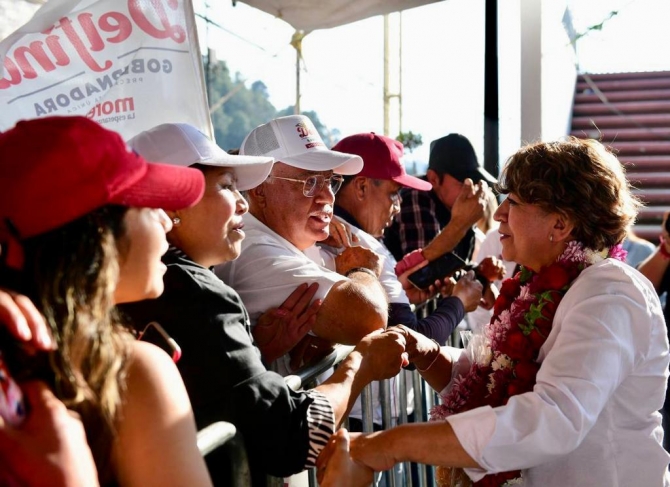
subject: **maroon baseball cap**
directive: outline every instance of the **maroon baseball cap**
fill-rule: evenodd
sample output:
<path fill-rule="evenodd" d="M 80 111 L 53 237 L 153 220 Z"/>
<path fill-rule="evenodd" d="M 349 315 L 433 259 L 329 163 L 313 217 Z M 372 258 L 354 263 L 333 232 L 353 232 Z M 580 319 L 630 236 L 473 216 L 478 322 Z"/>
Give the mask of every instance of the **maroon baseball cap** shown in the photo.
<path fill-rule="evenodd" d="M 118 133 L 108 130 L 88 118 L 79 116 L 50 117 L 18 122 L 14 128 L 0 134 L 0 188 L 0 241 L 22 240 L 57 228 L 107 204 L 177 210 L 192 206 L 200 200 L 204 192 L 204 176 L 199 170 L 170 165 L 149 163 L 129 148 Z"/>
<path fill-rule="evenodd" d="M 432 185 L 428 182 L 407 174 L 401 161 L 404 151 L 403 145 L 397 140 L 371 132 L 357 134 L 346 137 L 338 142 L 333 148 L 333 150 L 346 153 L 359 155 L 363 160 L 364 164 L 363 169 L 356 175 L 375 179 L 392 180 L 406 187 L 426 191 L 432 189 Z"/>

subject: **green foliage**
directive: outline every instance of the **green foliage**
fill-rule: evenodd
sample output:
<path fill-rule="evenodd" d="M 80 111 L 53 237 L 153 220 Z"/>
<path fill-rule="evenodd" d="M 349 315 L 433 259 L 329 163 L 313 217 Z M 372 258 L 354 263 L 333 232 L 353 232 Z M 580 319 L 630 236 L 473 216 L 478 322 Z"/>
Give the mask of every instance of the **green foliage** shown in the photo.
<path fill-rule="evenodd" d="M 420 134 L 415 134 L 411 131 L 407 132 L 400 132 L 395 139 L 402 143 L 406 150 L 409 150 L 411 154 L 411 152 L 423 144 L 422 137 Z"/>
<path fill-rule="evenodd" d="M 277 117 L 293 114 L 293 107 L 289 107 L 278 112 L 269 100 L 267 86 L 261 81 L 255 81 L 248 89 L 240 74 L 236 73 L 234 79 L 231 75 L 225 61 L 219 61 L 213 64 L 207 77 L 207 63 L 205 58 L 205 69 L 211 115 L 216 141 L 219 146 L 226 150 L 239 148 L 244 138 L 252 129 Z M 302 112 L 310 118 L 328 146 L 334 145 L 339 137 L 339 130 L 329 130 L 320 120 L 315 111 Z"/>

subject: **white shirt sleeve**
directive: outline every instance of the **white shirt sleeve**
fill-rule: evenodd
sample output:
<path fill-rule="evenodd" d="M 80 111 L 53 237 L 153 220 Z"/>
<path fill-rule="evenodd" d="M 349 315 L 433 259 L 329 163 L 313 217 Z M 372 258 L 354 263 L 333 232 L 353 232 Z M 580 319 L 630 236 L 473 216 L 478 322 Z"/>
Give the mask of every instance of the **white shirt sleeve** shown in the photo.
<path fill-rule="evenodd" d="M 495 408 L 483 407 L 447 418 L 464 448 L 483 469 L 467 469 L 472 480 L 478 480 L 486 473 L 528 468 L 545 463 L 574 451 L 590 432 L 616 392 L 615 407 L 624 409 L 627 422 L 639 421 L 638 430 L 646 427 L 645 423 L 663 401 L 663 371 L 667 366 L 667 352 L 662 354 L 663 336 L 659 338 L 660 328 L 649 303 L 644 296 L 647 290 L 614 272 L 597 273 L 592 267 L 586 270 L 565 296 L 557 310 L 552 331 L 540 353 L 541 368 L 533 391 L 510 398 L 508 405 Z"/>

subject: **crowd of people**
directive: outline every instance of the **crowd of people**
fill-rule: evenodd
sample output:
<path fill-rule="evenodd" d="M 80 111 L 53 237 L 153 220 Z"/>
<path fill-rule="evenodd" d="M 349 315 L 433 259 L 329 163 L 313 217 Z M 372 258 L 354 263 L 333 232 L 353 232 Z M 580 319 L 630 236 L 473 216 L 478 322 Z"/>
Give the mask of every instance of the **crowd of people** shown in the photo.
<path fill-rule="evenodd" d="M 226 152 L 191 124 L 165 123 L 126 140 L 83 116 L 51 117 L 21 122 L 0 135 L 0 381 L 0 485 L 230 485 L 232 465 L 223 450 L 203 458 L 196 446 L 196 431 L 219 420 L 233 423 L 244 442 L 253 486 L 263 486 L 267 476 L 285 477 L 316 467 L 323 487 L 369 485 L 376 473 L 408 461 L 436 465 L 439 485 L 505 485 L 670 486 L 663 430 L 669 362 L 667 323 L 659 296 L 669 287 L 670 235 L 663 229 L 661 244 L 635 270 L 622 247 L 636 240 L 630 229 L 640 205 L 631 192 L 621 162 L 598 141 L 573 139 L 525 145 L 509 158 L 498 180 L 482 168 L 468 139 L 452 133 L 433 142 L 426 177 L 409 176 L 402 165 L 403 144 L 375 133 L 352 134 L 328 149 L 308 117 L 296 115 L 274 119 L 250 132 L 237 150 Z M 415 368 L 442 399 L 427 423 L 399 424 L 397 378 L 404 368 Z M 339 344 L 353 345 L 353 351 L 313 389 L 295 392 L 288 387 L 283 377 L 321 359 Z M 441 275 L 421 288 L 410 277 L 453 251 L 468 267 L 454 275 Z M 394 427 L 382 429 L 379 381 L 391 378 Z M 372 383 L 374 432 L 362 433 L 359 393 Z M 448 336 L 467 321 L 473 332 L 464 349 L 446 346 Z M 433 311 L 419 320 L 411 307 L 434 299 Z M 146 342 L 151 330 L 160 330 L 159 341 L 170 353 Z"/>

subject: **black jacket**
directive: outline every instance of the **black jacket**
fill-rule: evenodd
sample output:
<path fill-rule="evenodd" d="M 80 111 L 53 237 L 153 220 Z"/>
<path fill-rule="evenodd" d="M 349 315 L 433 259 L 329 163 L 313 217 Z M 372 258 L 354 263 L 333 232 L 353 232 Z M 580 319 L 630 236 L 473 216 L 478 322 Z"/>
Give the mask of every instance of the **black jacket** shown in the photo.
<path fill-rule="evenodd" d="M 176 251 L 170 251 L 163 259 L 168 268 L 164 278 L 165 291 L 159 298 L 121 306 L 121 310 L 140 331 L 148 322 L 157 321 L 182 348 L 182 357 L 177 364 L 189 394 L 198 429 L 220 420 L 232 422 L 243 436 L 255 485 L 264 485 L 265 474 L 286 476 L 303 470 L 307 456 L 309 440 L 306 410 L 313 401 L 307 394 L 290 391 L 280 375 L 266 370 L 259 352 L 252 340 L 248 315 L 238 294 L 207 269 L 195 263 Z M 211 462 L 208 457 L 208 467 L 216 485 L 229 485 L 227 465 L 219 460 Z"/>

